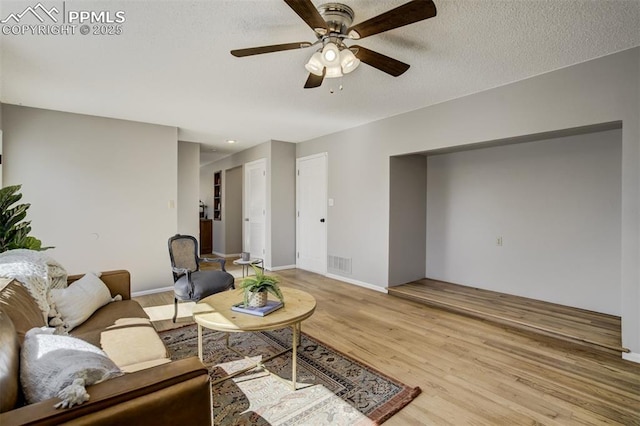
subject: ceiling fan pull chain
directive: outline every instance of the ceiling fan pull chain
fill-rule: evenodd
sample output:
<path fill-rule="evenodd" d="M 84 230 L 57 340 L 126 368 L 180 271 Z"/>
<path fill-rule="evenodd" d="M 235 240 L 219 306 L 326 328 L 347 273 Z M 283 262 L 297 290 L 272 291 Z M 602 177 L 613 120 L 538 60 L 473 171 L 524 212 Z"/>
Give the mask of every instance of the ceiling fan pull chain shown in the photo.
<path fill-rule="evenodd" d="M 338 84 L 337 89 L 338 91 L 342 91 L 343 90 L 342 77 L 341 77 L 337 79 L 333 79 L 335 82 L 336 80 Z M 333 84 L 332 83 L 329 87 L 329 92 L 330 94 L 334 94 L 335 92 Z"/>

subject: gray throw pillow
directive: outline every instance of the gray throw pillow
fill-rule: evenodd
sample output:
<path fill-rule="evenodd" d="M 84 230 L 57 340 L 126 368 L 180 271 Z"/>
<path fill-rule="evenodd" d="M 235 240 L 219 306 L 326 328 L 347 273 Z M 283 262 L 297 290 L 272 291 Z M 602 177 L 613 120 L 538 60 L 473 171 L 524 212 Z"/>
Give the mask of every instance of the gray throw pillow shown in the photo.
<path fill-rule="evenodd" d="M 123 374 L 119 368 L 113 363 L 101 349 L 80 339 L 65 335 L 56 335 L 53 328 L 33 328 L 26 333 L 21 353 L 20 377 L 24 393 L 28 403 L 34 403 L 57 397 L 63 400 L 56 404 L 55 408 L 65 408 L 81 404 L 89 399 L 89 395 L 86 391 L 85 387 Z"/>

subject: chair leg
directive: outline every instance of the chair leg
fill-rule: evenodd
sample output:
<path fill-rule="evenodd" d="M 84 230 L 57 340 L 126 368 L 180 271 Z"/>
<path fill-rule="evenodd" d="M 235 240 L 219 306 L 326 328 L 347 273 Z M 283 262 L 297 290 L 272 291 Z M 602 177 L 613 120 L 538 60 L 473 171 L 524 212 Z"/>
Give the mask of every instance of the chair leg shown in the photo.
<path fill-rule="evenodd" d="M 178 308 L 178 299 L 176 298 L 174 298 L 174 310 L 173 323 L 175 323 L 177 318 Z"/>

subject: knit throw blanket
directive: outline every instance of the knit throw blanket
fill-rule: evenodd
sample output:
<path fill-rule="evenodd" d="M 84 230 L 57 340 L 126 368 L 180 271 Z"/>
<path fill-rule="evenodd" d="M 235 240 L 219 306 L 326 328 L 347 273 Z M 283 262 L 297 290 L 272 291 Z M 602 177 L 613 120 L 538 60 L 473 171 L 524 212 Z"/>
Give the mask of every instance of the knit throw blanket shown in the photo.
<path fill-rule="evenodd" d="M 49 290 L 53 288 L 67 288 L 67 272 L 59 263 L 42 252 L 23 249 L 17 249 L 0 253 L 0 277 L 14 279 L 20 282 L 28 291 L 36 301 L 43 314 L 43 317 L 46 323 L 51 309 L 51 304 L 49 298 Z"/>

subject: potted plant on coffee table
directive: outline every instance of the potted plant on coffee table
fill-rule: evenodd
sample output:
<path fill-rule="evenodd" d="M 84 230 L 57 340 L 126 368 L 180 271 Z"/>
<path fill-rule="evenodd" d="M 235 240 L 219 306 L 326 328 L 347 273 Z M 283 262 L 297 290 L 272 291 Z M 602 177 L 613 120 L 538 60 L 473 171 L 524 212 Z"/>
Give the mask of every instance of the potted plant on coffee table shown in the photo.
<path fill-rule="evenodd" d="M 260 307 L 265 306 L 268 298 L 268 294 L 270 293 L 284 303 L 283 295 L 278 285 L 278 280 L 276 277 L 265 274 L 263 269 L 255 266 L 256 265 L 251 265 L 255 273 L 255 276 L 250 276 L 244 279 L 240 287 L 244 290 L 244 307 Z"/>

